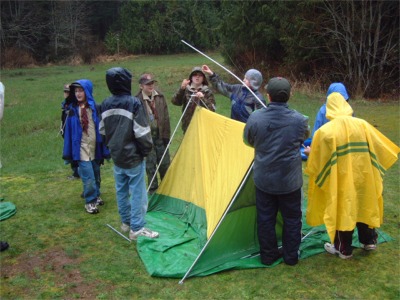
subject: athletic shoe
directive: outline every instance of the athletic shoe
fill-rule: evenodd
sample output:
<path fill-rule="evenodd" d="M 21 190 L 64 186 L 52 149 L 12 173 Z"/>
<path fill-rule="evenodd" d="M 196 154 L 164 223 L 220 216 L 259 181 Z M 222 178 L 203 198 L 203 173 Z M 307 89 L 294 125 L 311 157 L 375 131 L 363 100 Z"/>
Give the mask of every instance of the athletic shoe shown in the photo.
<path fill-rule="evenodd" d="M 96 202 L 96 206 L 100 206 L 104 205 L 104 201 L 99 197 L 97 197 Z"/>
<path fill-rule="evenodd" d="M 130 229 L 130 225 L 125 223 L 122 223 L 121 228 L 122 231 L 124 232 L 128 232 Z"/>
<path fill-rule="evenodd" d="M 143 227 L 143 228 L 137 231 L 134 231 L 130 230 L 129 237 L 132 240 L 138 240 L 136 239 L 140 236 L 144 236 L 150 238 L 157 238 L 159 235 L 159 233 L 155 231 L 153 231 L 147 228 Z"/>
<path fill-rule="evenodd" d="M 324 249 L 329 253 L 334 255 L 337 254 L 338 254 L 341 259 L 348 259 L 352 257 L 352 253 L 351 255 L 345 255 L 340 252 L 340 251 L 335 248 L 335 246 L 329 243 L 325 243 L 324 245 Z"/>
<path fill-rule="evenodd" d="M 95 202 L 91 203 L 85 204 L 86 213 L 87 212 L 91 214 L 95 214 L 99 212 L 98 208 L 97 207 Z"/>
<path fill-rule="evenodd" d="M 81 178 L 79 177 L 77 177 L 73 175 L 69 176 L 68 175 L 67 179 L 72 180 L 77 180 Z"/>
<path fill-rule="evenodd" d="M 0 241 L 0 251 L 4 251 L 9 248 L 9 244 L 5 241 Z"/>
<path fill-rule="evenodd" d="M 377 249 L 377 248 L 376 244 L 360 244 L 362 249 L 363 249 L 367 251 L 372 251 Z"/>

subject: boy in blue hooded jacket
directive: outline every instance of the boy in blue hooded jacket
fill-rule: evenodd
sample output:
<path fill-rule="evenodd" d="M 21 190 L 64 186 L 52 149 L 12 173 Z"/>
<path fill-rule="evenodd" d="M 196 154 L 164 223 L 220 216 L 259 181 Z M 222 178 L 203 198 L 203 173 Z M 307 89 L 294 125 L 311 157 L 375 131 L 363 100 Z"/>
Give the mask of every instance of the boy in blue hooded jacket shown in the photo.
<path fill-rule="evenodd" d="M 311 136 L 311 140 L 314 135 L 315 131 L 316 131 L 323 125 L 329 121 L 326 117 L 326 103 L 324 103 L 319 110 L 317 114 Z M 349 96 L 347 92 L 346 88 L 343 83 L 338 82 L 334 82 L 329 86 L 326 97 L 328 98 L 328 96 L 334 92 L 337 92 L 341 94 L 347 102 L 349 100 Z"/>
<path fill-rule="evenodd" d="M 92 95 L 93 85 L 91 81 L 86 79 L 81 79 L 71 84 L 70 89 L 72 106 L 65 124 L 64 135 L 63 159 L 72 162 L 78 162 L 79 168 L 79 172 L 83 185 L 83 194 L 85 201 L 85 211 L 91 214 L 99 213 L 98 206 L 105 204 L 100 197 L 100 184 L 101 180 L 100 173 L 100 166 L 106 157 L 107 160 L 110 156 L 108 149 L 104 145 L 99 130 L 99 118 L 95 101 Z"/>

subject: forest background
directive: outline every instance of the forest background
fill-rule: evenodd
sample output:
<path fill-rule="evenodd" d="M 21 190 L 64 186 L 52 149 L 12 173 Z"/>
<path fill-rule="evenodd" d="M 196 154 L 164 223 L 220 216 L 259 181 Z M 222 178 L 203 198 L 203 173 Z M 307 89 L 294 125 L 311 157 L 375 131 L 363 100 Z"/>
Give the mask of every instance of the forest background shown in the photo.
<path fill-rule="evenodd" d="M 377 100 L 399 98 L 400 81 L 399 62 L 399 1 L 316 1 L 312 0 L 294 1 L 238 1 L 202 0 L 180 1 L 176 0 L 126 1 L 121 0 L 109 1 L 23 1 L 1 0 L 1 68 L 17 68 L 48 64 L 90 64 L 98 62 L 105 55 L 172 54 L 193 51 L 180 41 L 185 40 L 203 51 L 219 51 L 233 70 L 241 74 L 249 67 L 259 69 L 266 78 L 279 74 L 297 82 L 304 82 L 325 87 L 334 81 L 344 82 L 353 98 L 358 97 Z"/>

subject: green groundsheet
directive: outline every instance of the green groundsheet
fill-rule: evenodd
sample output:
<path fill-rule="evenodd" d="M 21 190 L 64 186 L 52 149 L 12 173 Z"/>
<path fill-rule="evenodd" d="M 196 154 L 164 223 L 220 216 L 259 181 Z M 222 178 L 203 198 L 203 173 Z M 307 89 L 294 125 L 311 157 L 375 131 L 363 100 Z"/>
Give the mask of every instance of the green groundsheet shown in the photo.
<path fill-rule="evenodd" d="M 148 272 L 152 276 L 163 277 L 182 278 L 193 264 L 204 245 L 205 236 L 199 236 L 198 231 L 189 224 L 183 221 L 178 217 L 172 215 L 161 211 L 149 211 L 146 218 L 148 227 L 159 232 L 160 236 L 156 239 L 138 238 L 137 247 L 140 256 Z M 324 226 L 314 227 L 309 227 L 303 219 L 303 228 L 302 226 L 303 239 L 300 248 L 300 260 L 305 259 L 317 254 L 325 252 L 323 246 L 325 242 L 329 242 L 329 238 L 327 234 Z M 262 265 L 257 251 L 252 253 L 238 258 L 223 259 L 219 265 L 213 265 L 208 269 L 203 267 L 199 270 L 190 273 L 187 277 L 196 276 L 204 276 L 225 270 L 234 269 L 257 268 L 265 268 L 269 266 Z M 379 235 L 378 243 L 392 241 L 391 237 L 381 231 L 378 231 Z M 357 228 L 353 236 L 353 247 L 361 247 L 358 241 Z M 280 258 L 271 268 L 282 262 Z"/>

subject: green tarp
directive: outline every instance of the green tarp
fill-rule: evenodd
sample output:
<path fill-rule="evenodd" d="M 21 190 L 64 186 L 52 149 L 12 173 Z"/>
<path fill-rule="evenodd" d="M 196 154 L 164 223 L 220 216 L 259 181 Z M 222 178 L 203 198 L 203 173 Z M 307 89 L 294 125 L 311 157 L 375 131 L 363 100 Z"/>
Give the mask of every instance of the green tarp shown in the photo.
<path fill-rule="evenodd" d="M 252 174 L 252 165 L 254 150 L 245 145 L 242 140 L 244 124 L 202 109 L 197 109 L 180 147 L 156 194 L 151 197 L 146 219 L 148 227 L 159 232 L 160 236 L 156 239 L 139 238 L 137 242 L 138 252 L 149 274 L 153 276 L 181 278 L 181 282 L 188 277 L 209 275 L 223 270 L 267 267 L 260 262 L 256 223 L 255 190 Z M 330 241 L 324 227 L 310 228 L 303 219 L 303 238 L 300 248 L 300 259 L 304 259 L 313 255 L 324 252 L 323 244 Z M 276 228 L 279 241 L 282 228 L 281 217 L 279 215 Z M 380 233 L 380 242 L 391 240 L 388 236 Z M 356 235 L 354 245 L 358 246 Z M 283 260 L 279 259 L 274 265 L 278 264 Z"/>

